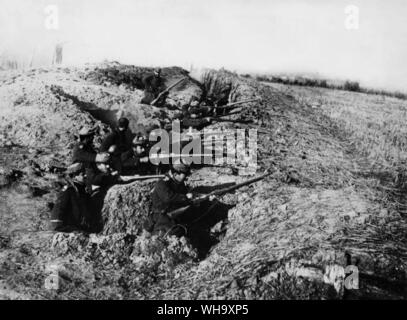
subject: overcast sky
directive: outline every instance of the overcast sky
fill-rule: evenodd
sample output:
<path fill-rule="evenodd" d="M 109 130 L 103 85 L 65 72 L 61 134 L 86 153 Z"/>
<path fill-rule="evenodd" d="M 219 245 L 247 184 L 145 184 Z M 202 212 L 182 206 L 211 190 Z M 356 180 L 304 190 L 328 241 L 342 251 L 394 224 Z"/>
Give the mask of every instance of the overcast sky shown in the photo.
<path fill-rule="evenodd" d="M 52 47 L 57 41 L 64 42 L 64 63 L 71 64 L 100 61 L 104 59 L 111 59 L 126 63 L 145 65 L 179 65 L 185 67 L 223 67 L 240 72 L 252 71 L 267 72 L 311 72 L 334 78 L 359 80 L 364 85 L 407 91 L 407 1 L 399 0 L 330 0 L 176 0 L 0 0 L 0 53 L 15 54 L 32 57 L 39 63 L 52 60 Z M 359 7 L 359 29 L 346 29 L 345 22 L 350 17 L 344 11 L 349 4 Z M 44 11 L 50 5 L 58 5 L 58 29 L 47 29 L 45 24 L 50 22 L 50 14 Z"/>

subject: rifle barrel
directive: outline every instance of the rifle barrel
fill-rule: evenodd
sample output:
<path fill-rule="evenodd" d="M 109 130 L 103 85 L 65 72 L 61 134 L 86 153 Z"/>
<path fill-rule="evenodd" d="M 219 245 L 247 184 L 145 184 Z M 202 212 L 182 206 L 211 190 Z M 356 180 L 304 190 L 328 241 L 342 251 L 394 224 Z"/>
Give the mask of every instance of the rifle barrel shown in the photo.
<path fill-rule="evenodd" d="M 164 175 L 137 175 L 133 176 L 130 176 L 132 177 L 128 180 L 131 181 L 146 180 L 148 179 L 163 178 L 166 176 Z"/>
<path fill-rule="evenodd" d="M 200 154 L 163 154 L 153 155 L 148 158 L 153 159 L 159 158 L 157 159 L 164 158 L 162 159 L 167 158 L 192 157 L 203 157 L 207 156 L 208 157 L 212 157 L 213 155 L 212 153 L 208 154 L 204 154 L 200 153 Z"/>
<path fill-rule="evenodd" d="M 170 90 L 180 83 L 187 79 L 187 77 L 185 77 L 177 81 L 173 84 L 171 85 L 165 90 L 163 91 L 168 91 Z"/>
<path fill-rule="evenodd" d="M 271 175 L 271 172 L 268 172 L 262 175 L 248 180 L 230 187 L 219 190 L 216 190 L 210 193 L 199 199 L 199 201 L 202 201 L 207 199 L 211 196 L 215 195 L 222 195 L 226 193 L 231 192 L 241 187 L 251 184 L 260 180 L 266 177 L 267 176 Z M 170 217 L 175 217 L 180 214 L 181 214 L 187 210 L 192 206 L 192 204 L 179 208 L 167 213 Z"/>
<path fill-rule="evenodd" d="M 217 109 L 221 109 L 220 110 L 228 108 L 239 104 L 253 102 L 261 100 L 257 98 L 255 99 L 251 99 L 238 101 L 226 104 L 227 105 L 222 106 L 218 106 Z"/>
<path fill-rule="evenodd" d="M 161 97 L 164 93 L 168 92 L 177 85 L 187 79 L 187 77 L 185 77 L 177 81 L 173 84 L 171 85 L 160 93 L 158 94 L 157 98 L 154 99 L 151 103 L 151 105 L 154 105 Z"/>
<path fill-rule="evenodd" d="M 241 123 L 246 124 L 244 123 L 249 123 L 253 122 L 251 120 L 247 120 L 231 119 L 224 118 L 224 117 L 228 117 L 228 115 L 224 116 L 216 117 L 212 117 L 212 121 L 224 122 L 237 123 Z"/>
<path fill-rule="evenodd" d="M 230 187 L 219 190 L 216 190 L 208 194 L 207 197 L 211 196 L 212 195 L 220 195 L 231 192 L 244 186 L 249 185 L 262 179 L 271 174 L 271 172 L 268 172 L 262 175 L 248 180 Z"/>

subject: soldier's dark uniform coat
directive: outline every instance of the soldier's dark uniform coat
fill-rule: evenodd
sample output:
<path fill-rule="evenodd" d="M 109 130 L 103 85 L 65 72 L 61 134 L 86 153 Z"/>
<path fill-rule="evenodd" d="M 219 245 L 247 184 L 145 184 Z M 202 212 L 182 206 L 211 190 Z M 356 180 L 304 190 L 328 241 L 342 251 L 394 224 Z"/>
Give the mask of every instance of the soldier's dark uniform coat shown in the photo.
<path fill-rule="evenodd" d="M 86 164 L 87 166 L 91 163 L 94 163 L 96 159 L 96 155 L 97 153 L 93 148 L 91 145 L 87 145 L 81 142 L 77 144 L 76 144 L 73 150 L 72 164 L 73 163 L 80 162 Z"/>
<path fill-rule="evenodd" d="M 103 152 L 108 152 L 109 148 L 114 145 L 116 146 L 116 150 L 112 155 L 111 164 L 113 168 L 121 173 L 122 169 L 123 163 L 132 156 L 133 152 L 132 151 L 132 138 L 130 130 L 122 131 L 116 129 L 110 133 L 103 139 L 100 150 Z"/>
<path fill-rule="evenodd" d="M 133 152 L 131 156 L 122 162 L 122 174 L 127 175 L 131 175 L 135 174 L 144 175 L 150 173 L 154 173 L 153 166 L 149 163 L 141 163 L 140 159 L 146 156 L 148 156 L 148 154 L 142 155 L 137 155 Z"/>
<path fill-rule="evenodd" d="M 142 100 L 141 99 L 141 103 L 146 104 L 150 104 L 158 95 L 158 94 L 164 90 L 163 86 L 164 82 L 160 75 L 158 76 L 154 74 L 149 74 L 144 77 L 143 77 L 142 81 L 144 86 L 144 96 Z"/>
<path fill-rule="evenodd" d="M 72 163 L 80 163 L 83 165 L 83 169 L 86 177 L 86 179 L 92 179 L 93 176 L 97 169 L 96 168 L 96 157 L 97 153 L 92 146 L 93 145 L 87 145 L 81 142 L 74 147 L 72 161 Z"/>
<path fill-rule="evenodd" d="M 102 220 L 101 213 L 103 207 L 104 199 L 109 188 L 118 182 L 118 176 L 114 176 L 109 173 L 100 172 L 100 171 L 96 169 L 91 178 L 86 181 L 87 188 L 89 197 L 88 197 L 86 217 L 86 229 L 91 232 L 98 232 L 102 230 L 103 224 Z M 95 189 L 91 187 L 99 187 Z"/>
<path fill-rule="evenodd" d="M 51 213 L 51 221 L 61 221 L 52 226 L 57 230 L 70 230 L 70 228 L 77 228 L 81 226 L 86 219 L 88 211 L 87 204 L 89 200 L 89 195 L 87 191 L 87 181 L 93 177 L 96 169 L 95 162 L 97 153 L 92 146 L 81 142 L 76 144 L 73 151 L 72 163 L 82 163 L 82 171 L 85 175 L 85 183 L 79 183 L 71 181 L 71 183 L 65 187 L 59 195 Z"/>
<path fill-rule="evenodd" d="M 180 229 L 174 228 L 181 222 L 169 217 L 167 213 L 180 207 L 190 204 L 190 200 L 186 196 L 188 190 L 185 183 L 178 183 L 168 176 L 158 182 L 154 188 L 151 197 L 153 218 L 152 216 L 153 229 L 155 232 L 162 231 L 166 232 L 171 230 L 173 235 L 183 231 Z"/>
<path fill-rule="evenodd" d="M 187 189 L 184 183 L 177 183 L 169 177 L 167 177 L 157 182 L 151 196 L 152 204 L 152 225 L 148 231 L 158 232 L 160 231 L 177 236 L 186 236 L 194 247 L 198 249 L 198 259 L 204 258 L 207 251 L 216 242 L 212 237 L 209 231 L 211 226 L 215 225 L 217 222 L 227 218 L 227 212 L 226 208 L 220 208 L 216 202 L 218 212 L 213 215 L 214 203 L 207 201 L 194 205 L 193 202 L 186 197 Z M 175 219 L 170 218 L 167 213 L 178 208 L 183 207 L 188 205 L 192 205 L 183 214 Z"/>
<path fill-rule="evenodd" d="M 109 148 L 113 145 L 117 145 L 116 151 L 112 154 L 117 155 L 118 155 L 131 149 L 132 145 L 132 139 L 131 134 L 132 133 L 127 130 L 125 131 L 121 131 L 116 129 L 108 134 L 103 140 L 101 146 L 100 150 L 103 152 L 107 152 Z"/>
<path fill-rule="evenodd" d="M 69 231 L 72 229 L 78 228 L 82 223 L 83 213 L 87 211 L 86 206 L 87 196 L 84 184 L 78 184 L 74 183 L 74 186 L 66 186 L 63 190 L 58 196 L 54 206 L 52 210 L 50 219 L 52 223 L 52 229 L 59 231 Z"/>

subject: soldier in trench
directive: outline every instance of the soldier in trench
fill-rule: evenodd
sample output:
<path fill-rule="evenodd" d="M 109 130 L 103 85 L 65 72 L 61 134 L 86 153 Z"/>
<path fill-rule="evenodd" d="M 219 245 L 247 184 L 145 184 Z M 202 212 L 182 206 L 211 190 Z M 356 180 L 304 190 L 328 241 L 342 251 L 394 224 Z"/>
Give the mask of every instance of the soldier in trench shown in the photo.
<path fill-rule="evenodd" d="M 143 175 L 147 174 L 154 173 L 154 170 L 149 162 L 148 151 L 149 146 L 148 142 L 147 137 L 141 135 L 137 135 L 132 142 L 132 150 L 131 155 L 124 160 L 122 164 L 123 168 L 122 173 L 125 174 L 138 174 Z"/>
<path fill-rule="evenodd" d="M 86 216 L 86 205 L 88 201 L 88 194 L 86 190 L 86 181 L 92 177 L 96 169 L 96 163 L 107 163 L 110 159 L 109 153 L 98 153 L 93 147 L 93 141 L 95 132 L 95 128 L 83 127 L 79 132 L 79 142 L 74 146 L 72 160 L 72 165 L 68 167 L 66 180 L 66 184 L 59 195 L 51 214 L 50 225 L 50 229 L 59 231 L 70 230 L 83 224 L 84 217 Z"/>
<path fill-rule="evenodd" d="M 197 114 L 201 117 L 207 117 L 216 116 L 216 106 L 211 106 L 201 103 L 196 100 L 192 100 L 188 106 L 187 104 L 187 111 L 190 113 Z"/>
<path fill-rule="evenodd" d="M 155 71 L 151 74 L 147 74 L 142 80 L 144 87 L 144 95 L 141 101 L 142 104 L 151 104 L 164 89 L 164 80 L 161 76 L 161 70 L 162 69 L 158 68 L 153 70 Z M 165 102 L 166 96 L 164 95 L 156 105 L 159 106 L 163 105 Z"/>
<path fill-rule="evenodd" d="M 132 176 L 120 176 L 117 172 L 111 169 L 109 163 L 110 157 L 108 153 L 97 153 L 92 146 L 94 130 L 87 128 L 82 128 L 79 134 L 80 142 L 74 147 L 73 158 L 73 164 L 68 167 L 66 180 L 66 184 L 59 195 L 51 213 L 50 224 L 50 229 L 56 231 L 68 232 L 76 230 L 81 230 L 89 232 L 100 232 L 102 225 L 100 214 L 103 205 L 103 201 L 107 191 L 113 184 L 131 182 Z"/>
<path fill-rule="evenodd" d="M 179 120 L 183 129 L 187 129 L 192 128 L 200 130 L 212 123 L 212 118 L 207 116 L 206 117 L 206 112 L 202 112 L 200 108 L 198 108 L 198 101 L 194 101 L 189 104 L 183 106 L 182 111 L 176 114 L 174 118 L 175 119 Z"/>
<path fill-rule="evenodd" d="M 57 231 L 68 232 L 79 230 L 90 232 L 101 232 L 103 224 L 101 213 L 103 207 L 104 199 L 110 187 L 116 184 L 123 184 L 131 182 L 134 176 L 122 176 L 110 168 L 108 163 L 96 163 L 95 168 L 90 170 L 86 176 L 79 172 L 75 172 L 75 177 L 72 182 L 67 184 L 59 195 L 51 214 L 51 230 Z"/>
<path fill-rule="evenodd" d="M 68 169 L 68 176 L 66 179 L 66 184 L 58 195 L 56 202 L 52 210 L 50 220 L 50 224 L 49 228 L 54 231 L 69 232 L 78 228 L 82 225 L 84 213 L 86 210 L 86 204 L 88 200 L 88 197 L 85 186 L 85 176 L 83 170 L 79 167 L 70 167 L 73 169 Z"/>
<path fill-rule="evenodd" d="M 111 155 L 111 159 L 110 163 L 113 169 L 121 173 L 123 168 L 123 164 L 131 157 L 133 152 L 132 147 L 132 134 L 128 128 L 129 126 L 129 120 L 123 117 L 118 120 L 117 127 L 111 132 L 104 137 L 101 146 L 101 152 L 107 152 Z"/>
<path fill-rule="evenodd" d="M 207 201 L 197 202 L 199 195 L 195 196 L 190 192 L 185 183 L 186 179 L 190 174 L 190 166 L 180 161 L 174 163 L 165 178 L 157 182 L 152 192 L 151 198 L 152 204 L 152 213 L 149 219 L 146 221 L 145 228 L 154 234 L 182 236 L 186 236 L 194 247 L 198 250 L 199 258 L 203 258 L 208 250 L 216 241 L 210 232 L 210 228 L 218 222 L 225 219 L 229 208 L 215 199 L 215 197 L 210 197 Z M 180 215 L 174 216 L 170 213 L 174 210 L 186 206 L 191 206 Z"/>
<path fill-rule="evenodd" d="M 118 174 L 118 172 L 111 169 L 109 164 L 103 163 L 98 163 L 94 172 L 86 181 L 86 190 L 89 195 L 86 208 L 87 209 L 84 223 L 85 231 L 92 232 L 101 232 L 103 225 L 101 214 L 105 197 L 109 188 L 116 184 L 123 183 L 128 180 L 127 177 L 123 177 Z"/>

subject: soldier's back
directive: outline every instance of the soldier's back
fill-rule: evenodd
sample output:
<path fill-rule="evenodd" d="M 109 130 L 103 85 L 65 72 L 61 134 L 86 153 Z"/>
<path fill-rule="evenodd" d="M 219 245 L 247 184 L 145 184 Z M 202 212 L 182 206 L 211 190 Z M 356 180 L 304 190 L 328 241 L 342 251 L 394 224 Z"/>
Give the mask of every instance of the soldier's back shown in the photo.
<path fill-rule="evenodd" d="M 92 147 L 87 145 L 82 142 L 78 142 L 74 147 L 73 150 L 72 159 L 72 163 L 81 162 L 95 162 L 96 156 L 96 152 Z"/>
<path fill-rule="evenodd" d="M 162 212 L 174 207 L 174 205 L 178 204 L 184 200 L 186 200 L 185 194 L 187 193 L 187 189 L 184 183 L 177 184 L 170 179 L 172 178 L 166 177 L 157 182 L 154 188 L 151 196 L 152 204 L 153 211 L 158 212 Z"/>

